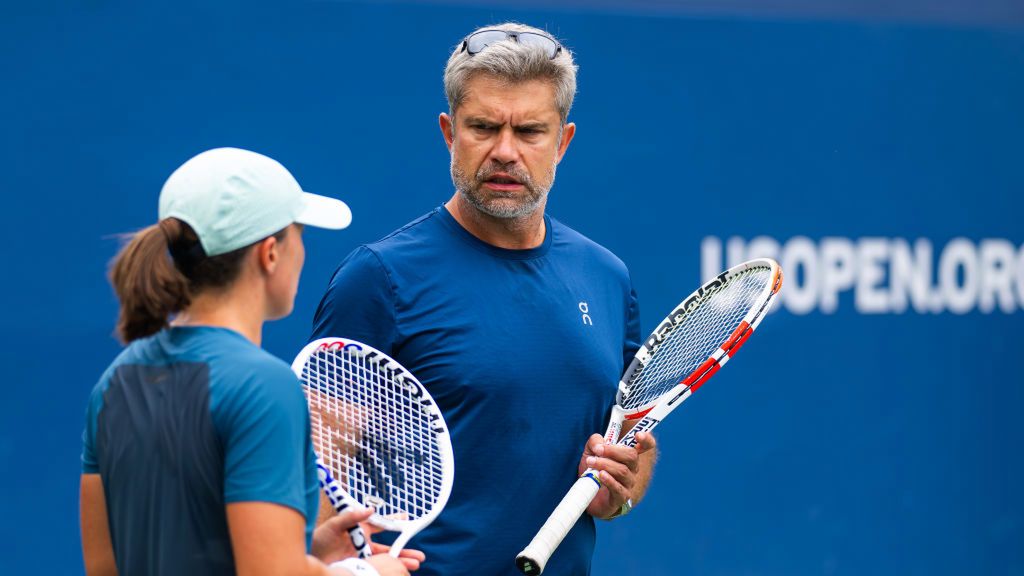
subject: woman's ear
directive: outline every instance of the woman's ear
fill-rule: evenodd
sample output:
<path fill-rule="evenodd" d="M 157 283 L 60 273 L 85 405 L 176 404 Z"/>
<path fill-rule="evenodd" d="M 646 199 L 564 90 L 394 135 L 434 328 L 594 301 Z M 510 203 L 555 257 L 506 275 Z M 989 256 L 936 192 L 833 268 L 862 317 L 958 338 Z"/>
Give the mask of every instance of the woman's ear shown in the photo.
<path fill-rule="evenodd" d="M 277 239 L 273 235 L 258 243 L 255 249 L 257 260 L 260 271 L 270 274 L 274 273 L 280 260 L 279 245 Z"/>

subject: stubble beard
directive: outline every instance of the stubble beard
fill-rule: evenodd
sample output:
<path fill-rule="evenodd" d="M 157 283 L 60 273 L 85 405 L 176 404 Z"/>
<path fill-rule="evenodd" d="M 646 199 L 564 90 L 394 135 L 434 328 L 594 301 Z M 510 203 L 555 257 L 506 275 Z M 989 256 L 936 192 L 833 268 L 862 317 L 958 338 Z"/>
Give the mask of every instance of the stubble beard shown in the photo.
<path fill-rule="evenodd" d="M 543 206 L 555 178 L 557 164 L 553 162 L 544 182 L 535 182 L 526 171 L 515 166 L 488 165 L 480 168 L 473 177 L 469 177 L 457 163 L 453 154 L 451 165 L 451 177 L 457 191 L 468 203 L 481 212 L 495 218 L 507 220 L 515 220 L 524 218 L 533 214 Z M 525 194 L 484 189 L 485 180 L 497 172 L 503 172 L 513 177 L 522 184 Z"/>

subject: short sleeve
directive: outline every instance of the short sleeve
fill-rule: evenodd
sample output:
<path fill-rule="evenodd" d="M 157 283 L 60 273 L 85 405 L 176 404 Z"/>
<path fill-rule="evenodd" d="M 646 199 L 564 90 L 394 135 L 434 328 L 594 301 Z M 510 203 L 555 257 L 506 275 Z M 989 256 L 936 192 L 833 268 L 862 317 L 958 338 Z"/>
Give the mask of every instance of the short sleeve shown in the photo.
<path fill-rule="evenodd" d="M 624 343 L 623 356 L 624 359 L 623 370 L 629 365 L 635 355 L 641 344 L 641 331 L 639 305 L 637 293 L 630 282 L 626 321 L 625 339 Z"/>
<path fill-rule="evenodd" d="M 83 447 L 81 457 L 83 474 L 92 474 L 99 473 L 98 461 L 96 451 L 96 435 L 98 418 L 103 402 L 103 392 L 105 388 L 102 382 L 94 387 L 90 396 L 85 417 L 85 424 L 82 436 Z"/>
<path fill-rule="evenodd" d="M 353 339 L 370 345 L 388 354 L 392 353 L 396 332 L 393 291 L 390 277 L 377 255 L 364 245 L 352 252 L 341 264 L 332 278 L 314 317 L 311 340 L 332 337 Z"/>
<path fill-rule="evenodd" d="M 226 420 L 220 426 L 224 440 L 225 458 L 224 503 L 255 501 L 276 503 L 293 508 L 306 516 L 306 450 L 309 433 L 309 419 L 305 399 L 298 379 L 284 366 L 259 367 L 246 385 L 236 387 L 232 397 L 224 399 L 225 405 L 214 416 Z"/>

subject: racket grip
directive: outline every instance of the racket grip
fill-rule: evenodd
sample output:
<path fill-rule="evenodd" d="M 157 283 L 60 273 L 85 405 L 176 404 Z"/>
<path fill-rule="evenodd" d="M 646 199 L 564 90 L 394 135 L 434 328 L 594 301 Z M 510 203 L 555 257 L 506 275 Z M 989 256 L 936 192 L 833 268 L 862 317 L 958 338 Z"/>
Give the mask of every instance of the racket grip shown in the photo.
<path fill-rule="evenodd" d="M 359 525 L 356 524 L 348 528 L 348 533 L 359 558 L 364 559 L 369 558 L 372 554 L 368 541 Z"/>
<path fill-rule="evenodd" d="M 547 562 L 555 550 L 577 521 L 600 489 L 600 484 L 596 478 L 597 471 L 587 470 L 575 483 L 555 509 L 530 543 L 516 558 L 516 564 L 520 571 L 529 576 L 538 575 L 542 573 Z"/>
<path fill-rule="evenodd" d="M 324 465 L 317 461 L 318 478 L 321 488 L 336 511 L 340 514 L 350 509 L 358 509 L 359 505 L 355 500 L 348 496 L 338 481 L 334 479 Z M 352 543 L 357 552 L 359 558 L 368 558 L 372 553 L 368 542 L 358 523 L 347 529 Z"/>

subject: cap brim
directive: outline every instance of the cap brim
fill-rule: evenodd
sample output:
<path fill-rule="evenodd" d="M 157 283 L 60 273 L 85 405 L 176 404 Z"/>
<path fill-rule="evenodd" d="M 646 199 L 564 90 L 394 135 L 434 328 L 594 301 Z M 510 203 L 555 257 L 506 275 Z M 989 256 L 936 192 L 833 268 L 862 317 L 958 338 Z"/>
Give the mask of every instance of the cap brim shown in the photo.
<path fill-rule="evenodd" d="M 316 227 L 330 229 L 343 229 L 349 226 L 352 220 L 352 214 L 350 208 L 340 200 L 314 194 L 302 192 L 303 207 L 295 219 L 295 223 Z"/>

